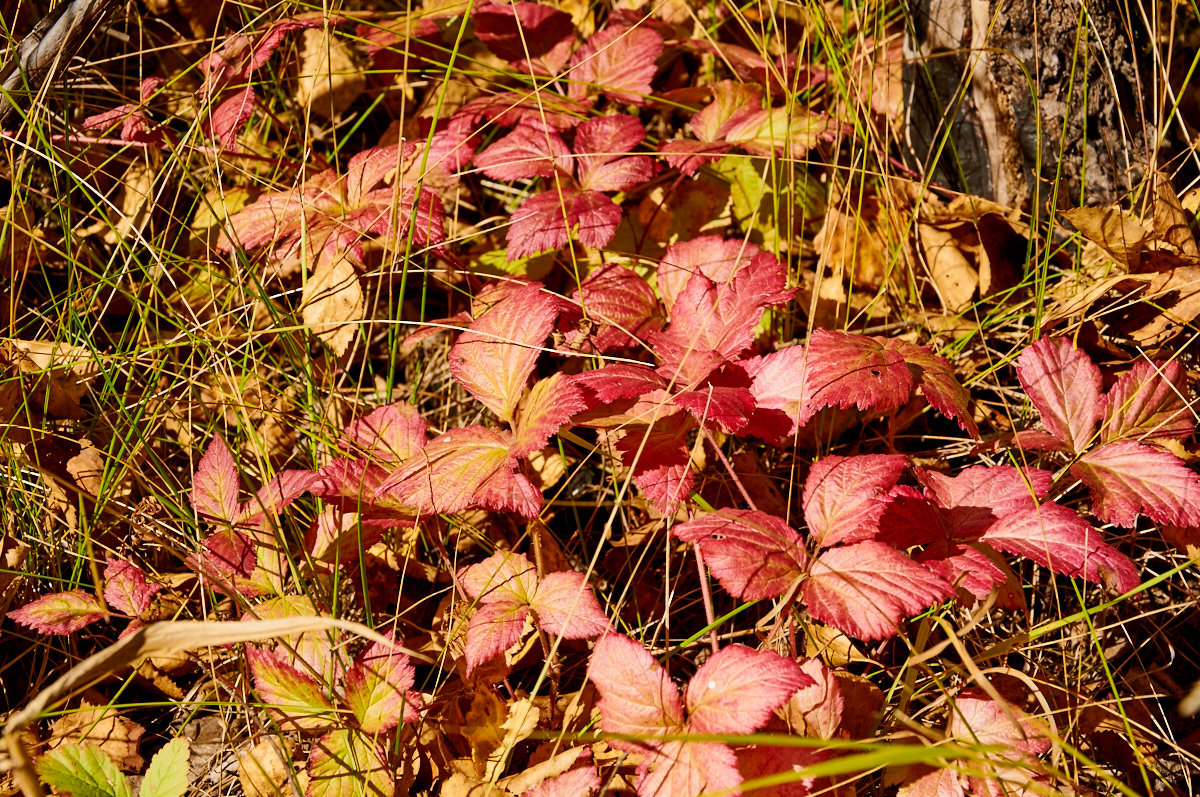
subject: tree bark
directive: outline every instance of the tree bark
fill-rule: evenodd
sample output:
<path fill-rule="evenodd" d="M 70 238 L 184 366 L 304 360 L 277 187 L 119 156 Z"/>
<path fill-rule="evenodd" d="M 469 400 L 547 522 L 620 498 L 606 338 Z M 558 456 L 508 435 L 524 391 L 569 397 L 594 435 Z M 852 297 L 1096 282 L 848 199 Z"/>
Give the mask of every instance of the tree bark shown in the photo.
<path fill-rule="evenodd" d="M 1003 205 L 1033 209 L 1037 215 L 1053 207 L 1114 203 L 1125 197 L 1140 180 L 1152 150 L 1153 132 L 1144 112 L 1147 73 L 1139 62 L 1136 36 L 1114 0 L 914 0 L 910 3 L 905 66 L 909 163 L 937 185 L 990 198 Z"/>

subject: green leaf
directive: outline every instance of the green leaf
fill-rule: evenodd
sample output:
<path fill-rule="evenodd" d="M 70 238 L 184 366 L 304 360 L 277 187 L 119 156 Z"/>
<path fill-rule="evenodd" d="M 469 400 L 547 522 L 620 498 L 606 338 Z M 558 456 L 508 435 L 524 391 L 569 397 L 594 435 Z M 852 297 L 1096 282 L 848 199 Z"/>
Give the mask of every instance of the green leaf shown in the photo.
<path fill-rule="evenodd" d="M 66 743 L 48 753 L 38 762 L 37 769 L 42 779 L 58 793 L 79 797 L 132 797 L 128 781 L 108 756 L 97 747 L 86 747 L 76 743 Z"/>
<path fill-rule="evenodd" d="M 307 767 L 310 778 L 305 797 L 392 797 L 395 793 L 393 774 L 381 750 L 371 737 L 357 730 L 346 729 L 332 731 L 319 739 L 311 750 Z"/>
<path fill-rule="evenodd" d="M 187 790 L 190 749 L 188 738 L 178 737 L 167 744 L 153 757 L 144 777 L 140 792 L 140 797 L 183 797 Z"/>

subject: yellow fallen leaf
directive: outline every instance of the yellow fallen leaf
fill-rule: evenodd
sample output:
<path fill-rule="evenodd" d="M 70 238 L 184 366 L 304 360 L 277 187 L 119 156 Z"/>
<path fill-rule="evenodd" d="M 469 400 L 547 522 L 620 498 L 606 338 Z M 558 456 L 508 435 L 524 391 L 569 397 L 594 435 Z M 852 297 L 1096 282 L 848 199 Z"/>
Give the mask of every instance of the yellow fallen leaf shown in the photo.
<path fill-rule="evenodd" d="M 329 263 L 319 262 L 316 271 L 304 286 L 302 298 L 301 315 L 304 324 L 339 356 L 345 353 L 357 331 L 357 322 L 362 320 L 364 312 L 364 297 L 355 265 L 346 252 L 338 255 Z"/>

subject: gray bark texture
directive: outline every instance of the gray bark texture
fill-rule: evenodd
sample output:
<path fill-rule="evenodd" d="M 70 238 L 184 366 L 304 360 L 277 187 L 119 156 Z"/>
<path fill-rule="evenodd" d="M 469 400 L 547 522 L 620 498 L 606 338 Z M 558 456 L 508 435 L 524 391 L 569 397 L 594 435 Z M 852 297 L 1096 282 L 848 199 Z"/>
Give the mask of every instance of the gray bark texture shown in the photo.
<path fill-rule="evenodd" d="M 1057 208 L 1113 203 L 1123 198 L 1142 176 L 1152 134 L 1146 123 L 1146 71 L 1139 62 L 1139 42 L 1116 0 L 911 0 L 905 46 L 908 153 L 909 164 L 942 187 L 987 197 L 1005 205 L 1045 212 L 1052 200 Z"/>

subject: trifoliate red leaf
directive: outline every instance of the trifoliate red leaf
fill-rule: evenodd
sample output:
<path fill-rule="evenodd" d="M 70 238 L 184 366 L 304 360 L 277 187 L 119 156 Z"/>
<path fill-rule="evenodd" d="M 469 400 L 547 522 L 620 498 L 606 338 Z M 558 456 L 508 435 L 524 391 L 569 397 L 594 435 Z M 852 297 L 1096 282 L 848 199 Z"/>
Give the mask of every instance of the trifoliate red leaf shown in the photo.
<path fill-rule="evenodd" d="M 663 39 L 658 33 L 646 27 L 629 28 L 619 25 L 610 25 L 589 38 L 573 56 L 569 76 L 569 96 L 578 100 L 599 92 L 619 102 L 642 105 L 652 92 L 651 82 L 657 70 L 656 60 L 663 49 Z"/>
<path fill-rule="evenodd" d="M 745 240 L 724 238 L 714 235 L 705 235 L 686 241 L 673 243 L 667 249 L 657 270 L 656 285 L 668 312 L 673 308 L 678 294 L 683 291 L 693 274 L 700 273 L 715 283 L 726 283 L 739 271 L 750 266 L 752 258 L 761 252 L 758 246 Z"/>
<path fill-rule="evenodd" d="M 502 6 L 491 2 L 475 7 L 472 16 L 475 22 L 475 34 L 484 45 L 499 57 L 509 61 L 518 61 L 529 58 L 536 58 L 547 53 L 564 40 L 573 36 L 575 29 L 570 15 L 547 5 L 524 1 Z"/>
<path fill-rule="evenodd" d="M 193 486 L 191 497 L 193 509 L 203 518 L 231 523 L 236 521 L 240 513 L 238 497 L 238 473 L 231 452 L 223 439 L 219 435 L 214 437 L 205 453 L 198 462 L 196 472 L 193 477 Z"/>
<path fill-rule="evenodd" d="M 399 402 L 376 408 L 371 412 L 351 422 L 344 431 L 338 442 L 338 447 L 382 464 L 397 464 L 406 460 L 422 448 L 426 441 L 427 424 L 413 405 L 406 402 Z"/>
<path fill-rule="evenodd" d="M 1155 445 L 1127 440 L 1118 440 L 1085 453 L 1071 468 L 1071 472 L 1090 488 L 1093 499 L 1092 513 L 1100 519 L 1127 528 L 1134 527 L 1138 515 L 1143 514 L 1156 521 L 1185 527 L 1200 525 L 1200 477 L 1175 455 Z"/>
<path fill-rule="evenodd" d="M 888 545 L 873 540 L 829 549 L 812 562 L 809 575 L 801 589 L 803 599 L 812 616 L 859 639 L 882 639 L 897 634 L 902 619 L 916 615 L 953 594 L 953 586 L 923 566 Z"/>
<path fill-rule="evenodd" d="M 851 457 L 829 456 L 813 464 L 805 483 L 802 501 L 804 516 L 811 535 L 817 542 L 819 548 L 874 539 L 879 529 L 879 520 L 887 506 L 886 498 L 907 466 L 907 459 L 901 455 L 863 455 Z"/>
<path fill-rule="evenodd" d="M 800 535 L 781 519 L 764 512 L 753 510 L 724 509 L 686 522 L 675 527 L 673 533 L 676 538 L 699 545 L 706 565 L 725 589 L 735 597 L 747 600 L 769 599 L 783 595 L 806 572 L 808 558 Z"/>
<path fill-rule="evenodd" d="M 749 734 L 761 728 L 776 709 L 783 705 L 798 690 L 815 684 L 814 679 L 801 671 L 796 662 L 768 651 L 759 651 L 740 645 L 728 645 L 712 655 L 697 671 L 688 684 L 685 694 L 688 731 L 704 734 Z"/>
<path fill-rule="evenodd" d="M 1102 376 L 1099 369 L 1084 352 L 1074 348 L 1067 337 L 1041 338 L 1024 351 L 1017 359 L 1016 371 L 1023 388 L 1041 414 L 1042 422 L 1046 429 L 1069 447 L 1072 453 L 1082 453 L 1093 441 L 1097 424 L 1104 415 L 1105 407 L 1101 392 Z"/>
<path fill-rule="evenodd" d="M 855 407 L 863 411 L 886 414 L 901 408 L 910 398 L 916 383 L 902 353 L 888 347 L 882 339 L 820 329 L 812 332 L 807 352 L 807 400 L 800 418 L 801 425 L 819 409 L 826 406 Z"/>
<path fill-rule="evenodd" d="M 573 162 L 570 149 L 558 134 L 532 122 L 527 122 L 519 125 L 511 132 L 494 143 L 475 157 L 474 162 L 484 174 L 498 180 L 510 181 L 540 177 L 552 177 L 556 170 L 569 175 L 573 173 Z"/>
<path fill-rule="evenodd" d="M 505 422 L 513 424 L 515 407 L 524 393 L 542 347 L 553 328 L 558 312 L 558 304 L 537 282 L 522 287 L 486 311 L 472 323 L 469 329 L 460 335 L 449 356 L 451 374 L 467 390 Z"/>
<path fill-rule="evenodd" d="M 563 348 L 574 351 L 603 353 L 618 348 L 634 345 L 641 336 L 659 330 L 662 324 L 662 312 L 657 298 L 645 279 L 629 268 L 617 263 L 611 263 L 592 271 L 571 296 L 571 302 L 579 308 L 559 319 L 561 330 L 566 322 L 572 325 L 565 330 Z"/>

